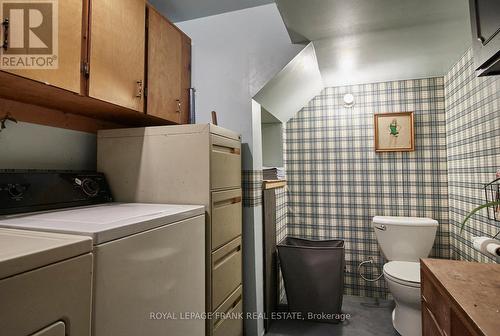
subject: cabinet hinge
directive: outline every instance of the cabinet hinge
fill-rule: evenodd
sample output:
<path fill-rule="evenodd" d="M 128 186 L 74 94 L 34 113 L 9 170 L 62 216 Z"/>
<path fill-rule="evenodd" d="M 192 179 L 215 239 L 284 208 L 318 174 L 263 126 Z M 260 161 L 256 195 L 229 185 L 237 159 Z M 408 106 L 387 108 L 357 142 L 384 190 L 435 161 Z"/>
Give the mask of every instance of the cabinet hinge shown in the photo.
<path fill-rule="evenodd" d="M 148 87 L 145 87 L 143 93 L 145 98 L 146 97 L 148 96 Z"/>
<path fill-rule="evenodd" d="M 84 75 L 84 76 L 88 77 L 90 72 L 89 69 L 89 63 L 87 62 L 83 62 L 82 65 L 82 72 Z"/>

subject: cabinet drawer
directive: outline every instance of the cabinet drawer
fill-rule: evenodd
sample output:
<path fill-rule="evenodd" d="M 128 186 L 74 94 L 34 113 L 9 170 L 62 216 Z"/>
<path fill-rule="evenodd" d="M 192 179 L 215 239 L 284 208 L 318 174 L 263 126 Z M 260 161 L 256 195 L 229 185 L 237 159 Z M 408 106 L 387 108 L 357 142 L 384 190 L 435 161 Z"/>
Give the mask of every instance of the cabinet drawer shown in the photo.
<path fill-rule="evenodd" d="M 439 289 L 435 286 L 430 278 L 424 273 L 422 276 L 422 294 L 423 300 L 425 304 L 428 309 L 433 315 L 438 325 L 445 331 L 450 331 L 450 309 L 448 301 L 443 295 Z"/>
<path fill-rule="evenodd" d="M 213 336 L 239 336 L 243 335 L 243 321 L 239 316 L 242 312 L 242 287 L 240 286 L 236 291 L 232 293 L 228 299 L 222 303 L 215 313 L 215 317 L 213 321 Z M 221 316 L 223 314 L 226 316 Z"/>
<path fill-rule="evenodd" d="M 242 282 L 242 253 L 241 236 L 228 244 L 220 248 L 212 254 L 212 264 L 213 268 L 212 273 L 212 308 L 218 307 Z"/>
<path fill-rule="evenodd" d="M 212 216 L 211 231 L 212 251 L 236 238 L 242 234 L 242 193 L 241 189 L 235 190 L 216 192 L 212 192 Z"/>
<path fill-rule="evenodd" d="M 425 336 L 443 336 L 443 334 L 440 329 L 435 320 L 433 315 L 429 310 L 425 303 L 422 306 L 422 335 Z"/>
<path fill-rule="evenodd" d="M 230 139 L 215 135 L 211 135 L 211 156 L 210 160 L 211 176 L 211 189 L 237 188 L 241 186 L 241 144 L 239 141 Z"/>

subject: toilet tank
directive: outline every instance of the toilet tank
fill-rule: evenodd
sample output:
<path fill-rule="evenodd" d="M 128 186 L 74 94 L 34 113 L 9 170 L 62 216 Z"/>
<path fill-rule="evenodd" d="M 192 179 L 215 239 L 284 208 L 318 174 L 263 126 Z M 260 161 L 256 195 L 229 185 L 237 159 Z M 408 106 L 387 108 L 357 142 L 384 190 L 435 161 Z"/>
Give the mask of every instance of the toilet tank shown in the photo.
<path fill-rule="evenodd" d="M 390 261 L 412 261 L 417 262 L 420 258 L 424 258 L 428 256 L 433 246 L 438 226 L 438 222 L 434 219 L 413 217 L 395 217 L 377 216 L 373 218 L 372 223 L 378 243 L 385 258 Z"/>

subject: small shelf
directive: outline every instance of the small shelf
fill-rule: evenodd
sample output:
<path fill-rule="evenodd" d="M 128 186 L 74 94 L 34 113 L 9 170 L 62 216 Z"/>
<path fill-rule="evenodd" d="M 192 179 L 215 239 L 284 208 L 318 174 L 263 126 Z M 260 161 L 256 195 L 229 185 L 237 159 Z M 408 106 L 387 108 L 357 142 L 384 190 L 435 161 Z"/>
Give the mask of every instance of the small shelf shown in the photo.
<path fill-rule="evenodd" d="M 287 181 L 285 180 L 264 180 L 263 183 L 263 189 L 265 190 L 279 188 L 284 187 L 287 185 Z"/>

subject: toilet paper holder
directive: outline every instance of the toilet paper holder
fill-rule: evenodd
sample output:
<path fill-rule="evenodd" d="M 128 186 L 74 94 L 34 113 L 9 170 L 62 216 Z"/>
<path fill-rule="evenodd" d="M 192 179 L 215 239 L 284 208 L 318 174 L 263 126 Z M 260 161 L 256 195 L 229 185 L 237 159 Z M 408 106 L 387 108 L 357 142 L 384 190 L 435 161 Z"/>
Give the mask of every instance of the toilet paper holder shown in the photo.
<path fill-rule="evenodd" d="M 498 263 L 500 260 L 500 240 L 495 239 L 496 235 L 494 238 L 484 237 L 472 237 L 473 248 L 483 254 L 491 258 L 495 259 Z"/>

